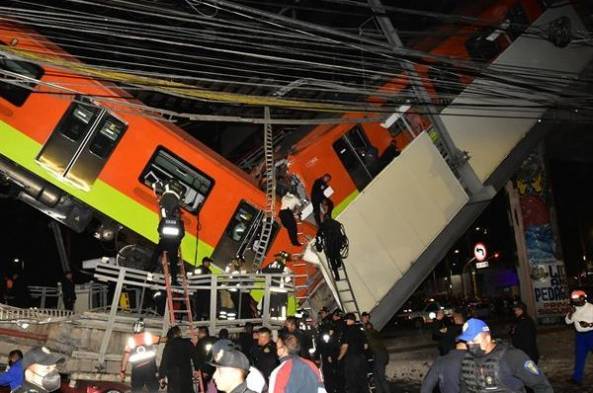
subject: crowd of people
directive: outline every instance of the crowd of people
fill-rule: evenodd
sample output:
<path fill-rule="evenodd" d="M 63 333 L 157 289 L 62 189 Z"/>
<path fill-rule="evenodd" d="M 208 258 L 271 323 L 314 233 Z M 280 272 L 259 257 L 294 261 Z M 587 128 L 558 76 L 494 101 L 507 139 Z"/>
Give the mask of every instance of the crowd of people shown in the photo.
<path fill-rule="evenodd" d="M 248 322 L 241 333 L 232 338 L 227 329 L 221 329 L 217 336 L 211 336 L 206 326 L 198 329 L 196 342 L 183 337 L 179 327 L 172 327 L 165 338 L 156 337 L 145 330 L 143 321 L 136 321 L 133 334 L 126 344 L 120 374 L 122 381 L 126 378 L 128 368 L 131 364 L 131 384 L 133 392 L 147 391 L 152 392 L 165 387 L 169 393 L 176 393 L 192 391 L 209 392 L 223 391 L 236 393 L 243 392 L 326 392 L 330 393 L 351 392 L 369 392 L 369 385 L 375 383 L 378 393 L 388 393 L 389 389 L 385 376 L 385 367 L 388 361 L 387 351 L 378 333 L 373 327 L 368 313 L 363 314 L 359 322 L 353 313 L 343 314 L 339 309 L 330 314 L 325 308 L 319 312 L 317 325 L 310 329 L 302 329 L 303 324 L 294 316 L 287 317 L 283 328 L 278 331 L 277 338 L 268 327 L 255 328 Z M 163 353 L 158 367 L 156 361 L 156 345 L 164 343 Z"/>

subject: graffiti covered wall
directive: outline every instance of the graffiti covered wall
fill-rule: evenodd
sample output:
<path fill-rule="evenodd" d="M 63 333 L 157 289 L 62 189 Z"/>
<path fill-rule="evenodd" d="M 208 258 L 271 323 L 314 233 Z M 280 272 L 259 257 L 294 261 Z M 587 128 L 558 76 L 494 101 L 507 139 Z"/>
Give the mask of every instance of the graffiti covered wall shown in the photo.
<path fill-rule="evenodd" d="M 564 315 L 566 304 L 566 277 L 564 263 L 561 259 L 561 252 L 554 233 L 550 211 L 552 205 L 551 198 L 551 189 L 547 179 L 542 151 L 538 149 L 527 158 L 521 167 L 515 181 L 515 186 L 518 191 L 525 239 L 526 249 L 533 289 L 536 308 L 536 317 L 544 322 L 551 322 Z"/>

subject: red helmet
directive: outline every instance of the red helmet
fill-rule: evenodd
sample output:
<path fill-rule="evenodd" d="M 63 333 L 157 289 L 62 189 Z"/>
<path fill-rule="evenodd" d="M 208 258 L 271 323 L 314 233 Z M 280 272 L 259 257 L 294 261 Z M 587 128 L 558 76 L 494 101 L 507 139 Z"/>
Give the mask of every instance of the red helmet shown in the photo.
<path fill-rule="evenodd" d="M 573 290 L 571 294 L 571 299 L 572 299 L 576 300 L 581 298 L 582 297 L 587 298 L 587 295 L 585 291 L 581 290 Z"/>

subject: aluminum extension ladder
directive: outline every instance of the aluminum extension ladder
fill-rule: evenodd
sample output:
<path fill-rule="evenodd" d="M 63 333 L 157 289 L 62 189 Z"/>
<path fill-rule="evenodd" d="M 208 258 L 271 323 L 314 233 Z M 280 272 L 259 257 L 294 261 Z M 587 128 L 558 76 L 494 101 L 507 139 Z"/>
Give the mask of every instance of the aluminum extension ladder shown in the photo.
<path fill-rule="evenodd" d="M 255 268 L 260 268 L 264 258 L 271 238 L 274 222 L 276 198 L 276 185 L 273 144 L 273 138 L 272 127 L 270 121 L 270 109 L 266 106 L 264 110 L 265 125 L 264 126 L 264 149 L 265 169 L 266 191 L 266 207 L 263 213 L 262 226 L 259 239 L 254 249 L 255 252 L 254 261 Z"/>
<path fill-rule="evenodd" d="M 344 267 L 344 261 L 341 266 L 338 270 L 339 275 L 340 273 L 341 280 L 337 281 L 334 278 L 334 283 L 340 303 L 342 307 L 344 312 L 353 312 L 357 317 L 360 321 L 361 313 L 358 304 L 354 295 L 350 281 L 346 270 Z"/>

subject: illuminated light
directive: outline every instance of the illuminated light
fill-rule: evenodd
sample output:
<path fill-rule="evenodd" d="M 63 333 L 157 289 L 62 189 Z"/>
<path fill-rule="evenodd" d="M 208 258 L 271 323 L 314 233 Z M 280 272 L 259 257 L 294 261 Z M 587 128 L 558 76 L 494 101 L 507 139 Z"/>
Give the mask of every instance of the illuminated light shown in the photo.
<path fill-rule="evenodd" d="M 155 299 L 161 296 L 161 292 L 159 291 L 155 292 L 153 295 L 153 299 Z"/>
<path fill-rule="evenodd" d="M 477 231 L 480 231 L 480 227 L 475 227 L 476 232 Z"/>
<path fill-rule="evenodd" d="M 180 232 L 180 231 L 178 227 L 164 225 L 161 230 L 161 234 L 164 236 L 168 236 L 173 237 L 179 236 Z"/>
<path fill-rule="evenodd" d="M 315 349 L 313 348 L 309 348 L 308 352 L 309 352 L 310 355 L 313 355 L 315 353 Z"/>
<path fill-rule="evenodd" d="M 432 312 L 429 313 L 429 318 L 431 319 L 435 319 L 436 317 L 436 313 Z"/>
<path fill-rule="evenodd" d="M 147 351 L 144 347 L 140 347 L 136 349 L 136 352 L 129 356 L 129 362 L 134 363 L 142 361 L 153 358 L 157 355 L 155 350 L 151 350 Z"/>
<path fill-rule="evenodd" d="M 330 335 L 328 334 L 324 334 L 323 337 L 322 336 L 324 342 L 327 343 L 328 343 L 330 339 Z"/>
<path fill-rule="evenodd" d="M 152 345 L 153 343 L 153 339 L 152 334 L 148 332 L 144 332 L 144 344 L 147 345 Z"/>
<path fill-rule="evenodd" d="M 212 350 L 212 345 L 213 344 L 209 343 L 205 345 L 205 350 L 206 352 L 210 352 L 211 348 Z"/>
<path fill-rule="evenodd" d="M 459 254 L 460 252 L 460 250 L 459 249 L 455 249 L 454 252 L 455 254 Z"/>

